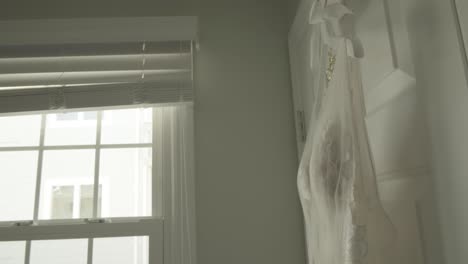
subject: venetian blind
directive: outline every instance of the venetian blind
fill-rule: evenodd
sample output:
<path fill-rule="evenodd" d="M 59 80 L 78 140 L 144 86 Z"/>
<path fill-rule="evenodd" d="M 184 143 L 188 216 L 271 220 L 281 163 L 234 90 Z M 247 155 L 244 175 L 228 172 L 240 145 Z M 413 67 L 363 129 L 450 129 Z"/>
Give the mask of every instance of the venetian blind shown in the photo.
<path fill-rule="evenodd" d="M 193 100 L 193 44 L 195 36 L 195 21 L 182 16 L 180 19 L 140 18 L 113 19 L 37 21 L 0 24 L 0 30 L 6 38 L 0 42 L 0 112 L 15 112 L 54 109 L 63 109 L 144 104 L 189 102 Z M 175 35 L 171 30 L 178 30 L 183 32 Z"/>

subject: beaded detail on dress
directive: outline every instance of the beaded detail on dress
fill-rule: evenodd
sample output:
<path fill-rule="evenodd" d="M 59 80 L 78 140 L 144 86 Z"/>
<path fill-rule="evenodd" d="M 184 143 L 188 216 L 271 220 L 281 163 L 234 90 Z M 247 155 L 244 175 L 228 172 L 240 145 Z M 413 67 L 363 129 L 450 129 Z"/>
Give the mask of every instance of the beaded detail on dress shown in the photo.
<path fill-rule="evenodd" d="M 332 53 L 334 52 L 332 51 L 331 47 L 328 52 L 328 66 L 325 72 L 327 81 L 330 82 L 332 78 L 336 61 L 336 55 Z"/>

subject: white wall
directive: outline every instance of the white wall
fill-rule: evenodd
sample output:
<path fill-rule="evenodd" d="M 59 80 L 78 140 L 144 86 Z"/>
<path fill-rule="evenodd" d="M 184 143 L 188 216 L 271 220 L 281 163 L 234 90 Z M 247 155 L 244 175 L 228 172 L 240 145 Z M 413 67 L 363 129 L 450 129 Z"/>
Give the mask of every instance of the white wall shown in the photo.
<path fill-rule="evenodd" d="M 59 1 L 55 0 L 39 1 L 30 0 L 5 2 L 0 10 L 0 19 L 7 19 L 98 16 L 146 16 L 169 15 L 200 15 L 200 51 L 197 55 L 196 70 L 197 81 L 196 135 L 198 258 L 200 264 L 236 263 L 276 264 L 305 262 L 302 216 L 296 190 L 296 167 L 297 163 L 286 41 L 288 28 L 287 13 L 287 1 L 251 0 L 234 1 L 228 0 L 189 0 L 143 1 L 107 0 Z"/>
<path fill-rule="evenodd" d="M 271 1 L 249 1 L 249 6 L 239 7 L 241 1 L 232 1 L 231 8 L 220 7 L 204 10 L 201 19 L 201 49 L 198 59 L 198 105 L 196 109 L 196 148 L 198 191 L 199 263 L 305 263 L 305 257 L 303 241 L 302 216 L 296 190 L 296 159 L 293 123 L 293 116 L 286 41 L 287 31 L 283 6 Z"/>

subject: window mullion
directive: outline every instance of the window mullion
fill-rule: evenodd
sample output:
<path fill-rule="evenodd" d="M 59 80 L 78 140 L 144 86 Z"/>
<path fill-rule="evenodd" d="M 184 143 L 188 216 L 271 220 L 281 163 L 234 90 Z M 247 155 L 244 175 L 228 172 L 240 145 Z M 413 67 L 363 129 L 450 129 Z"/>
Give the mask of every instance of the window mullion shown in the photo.
<path fill-rule="evenodd" d="M 33 218 L 34 222 L 37 222 L 39 217 L 40 191 L 41 191 L 42 171 L 44 148 L 45 133 L 46 125 L 46 115 L 42 113 L 41 118 L 41 126 L 39 146 L 38 155 L 37 171 L 36 176 L 36 187 L 35 194 L 34 209 L 34 213 Z"/>
<path fill-rule="evenodd" d="M 94 178 L 93 193 L 93 218 L 98 218 L 99 184 L 99 177 L 100 163 L 101 141 L 102 117 L 102 111 L 98 111 L 97 114 L 96 137 L 95 160 Z M 93 238 L 89 238 L 88 241 L 87 260 L 87 264 L 92 264 L 93 260 Z"/>
<path fill-rule="evenodd" d="M 87 259 L 87 264 L 92 264 L 93 260 L 93 244 L 94 240 L 93 238 L 89 238 L 88 241 Z"/>
<path fill-rule="evenodd" d="M 45 136 L 46 122 L 46 115 L 42 113 L 41 117 L 40 136 L 39 140 L 38 159 L 37 164 L 36 181 L 35 198 L 34 202 L 33 221 L 37 223 L 39 216 L 40 194 L 41 188 L 42 174 L 44 147 Z M 25 264 L 30 264 L 31 240 L 27 240 L 25 247 L 25 261 L 24 259 Z"/>
<path fill-rule="evenodd" d="M 94 178 L 93 193 L 93 218 L 97 218 L 98 217 L 99 185 L 99 177 L 100 163 L 101 141 L 102 119 L 102 111 L 98 111 L 97 114 L 97 122 L 96 139 L 95 160 Z"/>
<path fill-rule="evenodd" d="M 72 214 L 73 218 L 79 218 L 80 216 L 81 196 L 81 187 L 79 184 L 75 184 L 74 186 L 73 184 L 73 203 Z"/>
<path fill-rule="evenodd" d="M 25 264 L 29 264 L 30 262 L 30 258 L 31 246 L 31 242 L 29 239 L 27 242 L 26 240 L 25 251 L 25 255 L 24 262 Z"/>
<path fill-rule="evenodd" d="M 7 147 L 0 147 L 0 152 L 23 151 L 37 151 L 41 149 L 45 150 L 69 150 L 90 149 L 94 149 L 96 145 L 57 145 L 53 146 L 45 146 L 41 147 L 37 146 L 29 146 Z M 112 149 L 133 148 L 139 148 L 152 147 L 152 143 L 126 143 L 122 144 L 100 144 L 100 149 Z"/>
<path fill-rule="evenodd" d="M 163 216 L 163 207 L 164 207 L 162 202 L 163 198 L 163 181 L 162 176 L 160 172 L 162 165 L 162 160 L 161 153 L 155 150 L 157 145 L 159 150 L 162 148 L 161 124 L 162 123 L 160 114 L 161 110 L 157 109 L 154 106 L 152 109 L 152 149 L 151 147 L 152 154 L 151 181 L 152 187 L 151 192 L 152 198 L 152 217 L 159 217 Z"/>
<path fill-rule="evenodd" d="M 142 236 L 155 236 L 158 240 L 163 238 L 163 219 L 149 219 L 146 221 L 134 221 L 114 222 L 110 223 L 106 222 L 102 223 L 65 225 L 64 224 L 50 225 L 45 225 L 23 226 L 13 228 L 9 227 L 0 228 L 0 241 L 13 241 L 58 240 L 67 239 L 111 237 Z"/>

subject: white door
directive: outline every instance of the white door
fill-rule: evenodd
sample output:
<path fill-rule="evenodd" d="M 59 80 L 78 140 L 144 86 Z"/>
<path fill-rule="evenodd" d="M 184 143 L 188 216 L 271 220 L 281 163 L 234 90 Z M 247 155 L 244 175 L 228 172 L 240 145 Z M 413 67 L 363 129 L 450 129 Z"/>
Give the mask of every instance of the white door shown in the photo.
<path fill-rule="evenodd" d="M 424 113 L 424 108 L 418 90 L 409 35 L 409 22 L 412 0 L 374 0 L 370 1 L 354 0 L 347 3 L 356 15 L 356 34 L 364 49 L 364 57 L 361 61 L 362 78 L 367 110 L 366 120 L 381 198 L 386 209 L 397 230 L 396 257 L 395 263 L 410 264 L 430 263 L 430 259 L 434 259 L 425 248 L 426 240 L 429 244 L 434 235 L 432 231 L 438 225 L 430 219 L 436 219 L 430 178 L 430 154 L 428 133 Z"/>
<path fill-rule="evenodd" d="M 374 159 L 380 194 L 385 208 L 397 229 L 397 238 L 394 263 L 407 264 L 440 263 L 440 254 L 432 248 L 439 248 L 438 226 L 431 177 L 429 138 L 423 105 L 419 91 L 413 63 L 413 50 L 409 35 L 412 6 L 416 0 L 351 0 L 345 2 L 355 15 L 355 31 L 364 51 L 364 57 L 361 61 L 362 78 L 367 110 L 366 120 L 372 152 Z M 311 99 L 314 95 L 309 74 L 311 69 L 307 67 L 308 36 L 299 28 L 304 27 L 304 23 L 300 23 L 301 13 L 300 10 L 290 34 L 290 47 L 294 100 L 297 121 L 299 156 L 302 151 L 304 128 L 310 114 Z M 302 8 L 307 8 L 310 1 L 303 1 Z M 302 116 L 307 118 L 301 121 Z"/>

